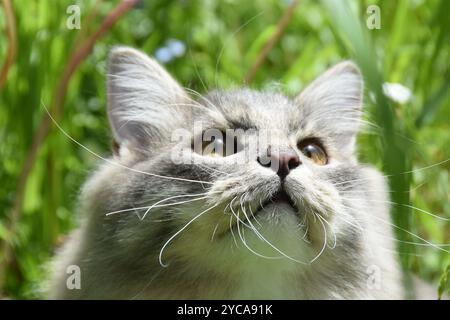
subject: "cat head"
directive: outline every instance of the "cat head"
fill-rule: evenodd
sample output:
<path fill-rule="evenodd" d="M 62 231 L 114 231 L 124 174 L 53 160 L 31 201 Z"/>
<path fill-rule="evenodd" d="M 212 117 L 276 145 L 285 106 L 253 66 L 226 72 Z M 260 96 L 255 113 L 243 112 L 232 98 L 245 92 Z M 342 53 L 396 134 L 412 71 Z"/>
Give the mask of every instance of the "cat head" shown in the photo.
<path fill-rule="evenodd" d="M 123 168 L 124 184 L 108 203 L 112 212 L 134 207 L 141 218 L 142 240 L 151 236 L 146 230 L 145 222 L 154 219 L 164 220 L 165 235 L 158 238 L 160 249 L 166 250 L 167 258 L 188 255 L 206 256 L 205 252 L 214 252 L 214 244 L 221 243 L 228 247 L 235 241 L 248 251 L 263 256 L 276 254 L 298 261 L 310 262 L 339 236 L 353 242 L 360 232 L 356 229 L 358 204 L 370 197 L 372 175 L 357 162 L 355 142 L 360 127 L 362 110 L 363 82 L 358 68 L 351 62 L 342 62 L 328 70 L 295 97 L 288 97 L 279 93 L 254 91 L 249 89 L 210 92 L 203 96 L 178 84 L 157 62 L 140 52 L 129 48 L 119 47 L 112 50 L 109 58 L 108 81 L 108 114 L 114 138 L 120 148 L 114 160 Z"/>

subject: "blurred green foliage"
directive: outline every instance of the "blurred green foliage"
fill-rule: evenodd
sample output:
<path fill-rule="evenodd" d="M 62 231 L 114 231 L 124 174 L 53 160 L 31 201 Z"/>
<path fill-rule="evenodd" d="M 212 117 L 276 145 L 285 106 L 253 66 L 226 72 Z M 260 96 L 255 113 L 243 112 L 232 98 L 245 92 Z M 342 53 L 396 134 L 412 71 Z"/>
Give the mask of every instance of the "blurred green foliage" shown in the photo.
<path fill-rule="evenodd" d="M 448 222 L 435 218 L 410 206 L 450 219 L 450 162 L 419 170 L 450 158 L 450 83 L 449 74 L 450 38 L 449 1 L 400 0 L 396 1 L 313 1 L 303 0 L 287 29 L 258 72 L 252 88 L 277 88 L 291 95 L 295 94 L 329 66 L 344 59 L 354 59 L 360 66 L 367 82 L 366 119 L 376 125 L 359 139 L 361 161 L 374 164 L 389 175 L 393 205 L 392 216 L 395 224 L 434 243 L 450 243 L 450 227 Z M 74 138 L 99 154 L 110 155 L 110 135 L 105 112 L 105 59 L 111 46 L 124 43 L 153 55 L 173 38 L 183 42 L 186 48 L 184 55 L 170 59 L 166 64 L 167 69 L 185 86 L 203 92 L 210 88 L 241 85 L 246 74 L 275 30 L 277 23 L 291 2 L 275 0 L 178 1 L 157 0 L 145 1 L 122 17 L 95 46 L 93 51 L 75 72 L 68 89 L 59 123 Z M 117 5 L 116 1 L 27 0 L 13 2 L 18 34 L 18 54 L 0 94 L 0 240 L 6 240 L 8 222 L 16 194 L 17 182 L 36 130 L 45 112 L 43 105 L 49 105 L 70 56 L 77 48 L 77 40 L 93 33 L 107 14 Z M 41 148 L 26 187 L 23 209 L 12 241 L 14 257 L 6 272 L 6 281 L 0 291 L 13 298 L 39 298 L 38 283 L 46 274 L 45 263 L 49 261 L 56 247 L 77 224 L 76 200 L 80 185 L 100 161 L 70 141 L 54 128 Z M 430 246 L 397 228 L 398 249 L 404 267 L 426 279 L 437 282 L 450 260 L 448 253 Z M 412 91 L 411 101 L 402 104 L 389 100 L 382 92 L 382 82 L 400 83 Z M 81 30 L 66 28 L 67 6 L 77 4 L 81 9 Z M 381 11 L 381 29 L 370 30 L 366 27 L 367 7 L 376 3 Z M 0 62 L 4 61 L 8 45 L 6 34 L 0 35 Z M 5 13 L 0 9 L 0 27 L 5 29 Z M 411 245 L 411 240 L 423 245 Z"/>

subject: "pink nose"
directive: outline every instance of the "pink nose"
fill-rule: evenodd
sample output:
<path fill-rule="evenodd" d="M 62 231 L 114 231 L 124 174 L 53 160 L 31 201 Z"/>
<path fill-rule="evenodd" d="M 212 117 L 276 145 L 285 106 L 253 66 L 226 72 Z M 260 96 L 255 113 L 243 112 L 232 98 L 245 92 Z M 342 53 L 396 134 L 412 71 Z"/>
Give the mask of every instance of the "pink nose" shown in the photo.
<path fill-rule="evenodd" d="M 262 166 L 269 167 L 276 172 L 279 177 L 284 180 L 291 170 L 292 170 L 299 166 L 301 162 L 296 152 L 291 148 L 279 148 L 276 152 L 272 150 L 271 146 L 269 146 L 265 155 L 264 159 L 270 159 L 270 161 L 262 161 L 262 158 L 258 157 L 258 161 Z"/>

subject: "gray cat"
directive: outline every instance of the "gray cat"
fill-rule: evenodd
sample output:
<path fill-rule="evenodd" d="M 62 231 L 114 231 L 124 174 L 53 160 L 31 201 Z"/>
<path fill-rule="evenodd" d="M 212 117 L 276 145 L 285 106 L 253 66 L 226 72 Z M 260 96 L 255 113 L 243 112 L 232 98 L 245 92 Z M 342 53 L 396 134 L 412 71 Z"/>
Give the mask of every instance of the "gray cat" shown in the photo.
<path fill-rule="evenodd" d="M 82 224 L 58 255 L 49 291 L 50 298 L 78 299 L 400 299 L 404 296 L 391 228 L 386 181 L 378 171 L 357 161 L 355 141 L 361 124 L 363 81 L 358 69 L 352 62 L 343 62 L 328 70 L 294 99 L 277 93 L 259 92 L 246 89 L 210 92 L 207 96 L 194 99 L 158 64 L 144 54 L 130 48 L 118 47 L 110 53 L 108 76 L 108 113 L 116 145 L 114 157 L 105 161 L 84 186 L 81 196 Z M 71 270 L 77 270 L 78 279 L 74 280 Z"/>

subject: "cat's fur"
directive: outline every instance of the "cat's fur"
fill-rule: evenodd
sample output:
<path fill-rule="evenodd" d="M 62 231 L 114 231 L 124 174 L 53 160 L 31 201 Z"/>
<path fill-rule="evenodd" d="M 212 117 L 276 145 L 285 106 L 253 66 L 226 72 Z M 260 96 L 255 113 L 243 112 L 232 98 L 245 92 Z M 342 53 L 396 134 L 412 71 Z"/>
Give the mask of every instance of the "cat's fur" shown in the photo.
<path fill-rule="evenodd" d="M 59 254 L 49 292 L 50 298 L 86 298 L 163 299 L 188 298 L 227 299 L 231 298 L 342 299 L 403 299 L 400 270 L 397 262 L 390 222 L 386 181 L 378 171 L 357 161 L 354 142 L 360 126 L 363 84 L 359 69 L 352 62 L 344 62 L 327 71 L 296 97 L 291 99 L 280 94 L 243 89 L 226 92 L 215 91 L 203 98 L 194 99 L 153 60 L 136 50 L 120 47 L 112 51 L 109 61 L 108 87 L 109 101 L 108 111 L 114 137 L 120 146 L 118 154 L 95 172 L 83 188 L 80 203 L 83 222 Z M 300 209 L 296 212 L 285 204 L 268 204 L 252 219 L 253 211 L 281 187 L 280 179 L 274 171 L 245 156 L 245 151 L 221 158 L 202 156 L 191 151 L 191 138 L 173 141 L 171 133 L 181 128 L 192 134 L 194 122 L 201 122 L 204 127 L 254 129 L 244 133 L 249 140 L 256 139 L 255 132 L 266 130 L 271 132 L 271 145 L 295 149 L 302 163 L 287 176 L 283 187 Z M 329 157 L 329 163 L 319 167 L 295 148 L 298 141 L 306 138 L 315 138 L 321 141 Z M 145 208 L 105 215 L 109 212 L 152 204 L 169 197 L 204 193 L 206 198 L 177 205 L 153 208 L 141 221 Z M 78 265 L 81 270 L 81 289 L 68 290 L 66 286 L 68 265 Z M 192 158 L 190 163 L 174 163 L 172 153 L 175 145 Z M 238 229 L 230 210 L 231 205 L 242 220 Z M 183 230 L 165 246 L 166 242 L 184 226 Z M 174 198 L 171 203 L 194 198 Z M 266 146 L 262 145 L 255 151 L 258 155 Z M 162 176 L 179 178 L 174 180 Z"/>

